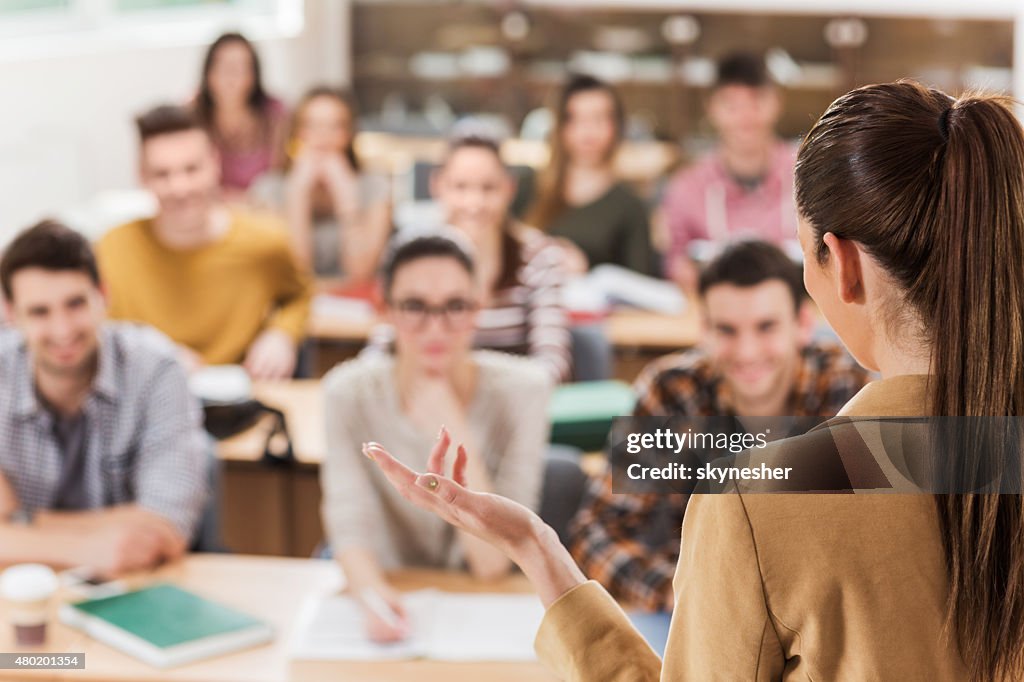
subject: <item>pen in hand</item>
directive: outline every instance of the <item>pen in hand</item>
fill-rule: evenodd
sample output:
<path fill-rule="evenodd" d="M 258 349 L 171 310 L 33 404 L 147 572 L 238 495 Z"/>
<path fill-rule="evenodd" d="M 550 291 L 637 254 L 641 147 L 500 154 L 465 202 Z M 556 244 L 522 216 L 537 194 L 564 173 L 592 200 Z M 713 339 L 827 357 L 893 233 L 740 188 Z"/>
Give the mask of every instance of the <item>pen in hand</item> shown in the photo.
<path fill-rule="evenodd" d="M 398 639 L 404 638 L 408 633 L 408 627 L 404 619 L 399 616 L 379 593 L 371 588 L 361 590 L 358 594 L 359 599 L 370 613 L 374 617 L 396 634 Z"/>

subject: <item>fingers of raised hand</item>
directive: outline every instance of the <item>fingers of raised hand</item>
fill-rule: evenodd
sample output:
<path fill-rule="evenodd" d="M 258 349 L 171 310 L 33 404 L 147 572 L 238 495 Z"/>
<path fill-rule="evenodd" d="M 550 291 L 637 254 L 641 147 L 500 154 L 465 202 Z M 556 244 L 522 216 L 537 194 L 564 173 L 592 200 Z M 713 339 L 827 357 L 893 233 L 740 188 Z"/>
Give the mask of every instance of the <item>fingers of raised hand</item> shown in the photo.
<path fill-rule="evenodd" d="M 447 480 L 436 474 L 425 474 L 421 476 L 397 460 L 378 444 L 370 442 L 364 446 L 364 454 L 373 459 L 400 494 L 414 504 L 437 514 L 449 522 L 454 521 L 450 506 L 436 493 L 440 485 Z M 419 479 L 423 479 L 422 484 L 416 485 Z"/>
<path fill-rule="evenodd" d="M 444 460 L 451 442 L 451 437 L 446 427 L 442 426 L 439 433 L 438 439 L 432 449 L 428 459 L 427 469 L 431 473 L 443 475 L 444 471 Z"/>
<path fill-rule="evenodd" d="M 363 443 L 363 454 L 375 462 L 383 473 L 395 487 L 400 490 L 405 486 L 412 484 L 415 480 L 417 475 L 413 470 L 397 460 L 379 444 L 375 442 Z"/>
<path fill-rule="evenodd" d="M 466 478 L 467 454 L 464 445 L 460 444 L 457 449 L 457 453 L 453 468 L 452 478 L 461 486 L 467 487 Z"/>

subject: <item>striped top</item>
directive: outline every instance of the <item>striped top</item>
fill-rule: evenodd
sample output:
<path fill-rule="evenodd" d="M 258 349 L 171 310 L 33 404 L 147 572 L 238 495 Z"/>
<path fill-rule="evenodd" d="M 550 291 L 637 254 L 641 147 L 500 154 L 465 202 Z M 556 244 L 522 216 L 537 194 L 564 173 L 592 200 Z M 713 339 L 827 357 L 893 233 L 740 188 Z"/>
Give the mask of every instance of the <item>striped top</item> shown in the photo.
<path fill-rule="evenodd" d="M 510 281 L 493 292 L 487 306 L 479 312 L 474 345 L 478 348 L 492 349 L 530 357 L 538 361 L 557 383 L 568 379 L 571 372 L 570 341 L 567 312 L 562 302 L 562 288 L 566 277 L 563 265 L 563 252 L 555 242 L 536 229 L 519 225 L 513 233 L 520 247 L 520 264 Z M 368 349 L 371 353 L 390 349 L 394 336 L 391 326 L 383 325 L 371 332 Z"/>

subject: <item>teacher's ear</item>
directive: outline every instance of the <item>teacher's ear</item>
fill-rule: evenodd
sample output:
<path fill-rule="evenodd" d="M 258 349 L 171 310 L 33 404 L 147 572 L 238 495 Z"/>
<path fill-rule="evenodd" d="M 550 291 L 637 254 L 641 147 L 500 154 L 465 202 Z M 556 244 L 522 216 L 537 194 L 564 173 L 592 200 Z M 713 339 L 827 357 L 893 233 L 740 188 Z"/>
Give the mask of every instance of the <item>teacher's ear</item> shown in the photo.
<path fill-rule="evenodd" d="M 833 273 L 833 281 L 839 301 L 849 304 L 861 304 L 865 303 L 864 278 L 861 247 L 851 240 L 840 238 L 830 232 L 823 235 L 823 241 L 829 253 L 828 259 L 832 265 Z"/>

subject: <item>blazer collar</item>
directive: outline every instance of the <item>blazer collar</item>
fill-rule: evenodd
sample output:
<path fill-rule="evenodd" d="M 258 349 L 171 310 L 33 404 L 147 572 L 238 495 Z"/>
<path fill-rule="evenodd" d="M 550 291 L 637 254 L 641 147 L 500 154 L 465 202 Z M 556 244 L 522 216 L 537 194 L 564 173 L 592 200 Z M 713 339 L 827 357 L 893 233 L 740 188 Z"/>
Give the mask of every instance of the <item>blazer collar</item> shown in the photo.
<path fill-rule="evenodd" d="M 927 386 L 929 375 L 919 374 L 917 375 L 900 375 L 871 382 L 866 385 L 846 403 L 836 416 L 845 417 L 910 417 L 927 416 Z"/>

